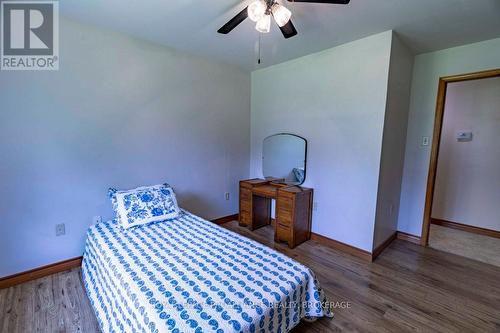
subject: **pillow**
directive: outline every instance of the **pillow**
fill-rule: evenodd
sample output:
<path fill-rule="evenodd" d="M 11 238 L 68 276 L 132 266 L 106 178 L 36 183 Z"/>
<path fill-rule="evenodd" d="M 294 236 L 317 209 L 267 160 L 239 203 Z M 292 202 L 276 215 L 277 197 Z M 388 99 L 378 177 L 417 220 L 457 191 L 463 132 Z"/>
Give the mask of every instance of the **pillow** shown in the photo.
<path fill-rule="evenodd" d="M 125 228 L 171 219 L 178 217 L 180 212 L 173 189 L 167 184 L 142 187 L 126 191 L 121 191 L 111 188 L 107 191 L 111 201 L 119 223 Z"/>

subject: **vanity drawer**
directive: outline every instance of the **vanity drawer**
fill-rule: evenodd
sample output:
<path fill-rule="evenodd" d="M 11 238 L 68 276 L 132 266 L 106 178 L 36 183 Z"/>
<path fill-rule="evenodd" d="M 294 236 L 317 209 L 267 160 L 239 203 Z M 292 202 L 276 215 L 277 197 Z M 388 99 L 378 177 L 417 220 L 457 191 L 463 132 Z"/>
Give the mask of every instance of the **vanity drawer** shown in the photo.
<path fill-rule="evenodd" d="M 277 222 L 275 232 L 275 237 L 276 241 L 284 241 L 289 242 L 291 239 L 291 233 L 292 229 L 286 226 L 278 224 Z"/>
<path fill-rule="evenodd" d="M 242 226 L 247 226 L 251 224 L 251 217 L 249 212 L 244 211 L 240 211 L 239 220 L 239 224 Z"/>
<path fill-rule="evenodd" d="M 248 189 L 241 187 L 240 188 L 240 199 L 243 200 L 250 200 L 252 196 L 252 191 Z"/>
<path fill-rule="evenodd" d="M 242 211 L 245 211 L 250 212 L 252 209 L 252 194 L 251 190 L 246 189 L 240 187 L 240 198 L 239 196 L 240 202 L 239 201 L 240 207 L 240 215 Z"/>
<path fill-rule="evenodd" d="M 290 218 L 293 214 L 293 210 L 291 207 L 287 207 L 279 204 L 277 204 L 276 209 L 277 214 L 279 215 L 283 215 L 290 216 Z"/>
<path fill-rule="evenodd" d="M 284 213 L 283 211 L 278 211 L 277 215 L 276 216 L 276 220 L 278 224 L 290 227 L 293 223 L 292 222 L 292 215 L 288 213 Z"/>
<path fill-rule="evenodd" d="M 293 202 L 294 200 L 287 197 L 281 196 L 279 196 L 277 202 L 277 208 L 285 210 L 292 211 L 293 209 Z"/>
<path fill-rule="evenodd" d="M 246 201 L 240 200 L 240 212 L 243 211 L 245 211 L 250 212 L 252 209 L 252 202 L 250 201 Z"/>
<path fill-rule="evenodd" d="M 276 218 L 278 223 L 289 226 L 293 225 L 293 200 L 286 198 L 281 197 L 277 199 L 276 214 Z"/>

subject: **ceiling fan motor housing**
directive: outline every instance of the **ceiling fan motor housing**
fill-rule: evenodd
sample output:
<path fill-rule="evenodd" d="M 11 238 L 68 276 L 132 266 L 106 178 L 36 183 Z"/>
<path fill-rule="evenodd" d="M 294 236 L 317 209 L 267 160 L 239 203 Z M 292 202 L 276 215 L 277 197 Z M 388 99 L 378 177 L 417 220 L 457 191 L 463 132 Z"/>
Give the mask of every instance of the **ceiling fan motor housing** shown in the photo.
<path fill-rule="evenodd" d="M 256 0 L 246 7 L 217 31 L 222 34 L 227 34 L 249 17 L 249 11 L 252 21 L 257 22 L 256 29 L 260 32 L 269 32 L 270 28 L 270 17 L 272 16 L 279 27 L 282 33 L 285 38 L 290 38 L 298 34 L 290 18 L 292 14 L 287 8 L 282 5 L 276 0 Z M 287 0 L 291 2 L 318 3 L 339 4 L 347 5 L 351 0 Z"/>

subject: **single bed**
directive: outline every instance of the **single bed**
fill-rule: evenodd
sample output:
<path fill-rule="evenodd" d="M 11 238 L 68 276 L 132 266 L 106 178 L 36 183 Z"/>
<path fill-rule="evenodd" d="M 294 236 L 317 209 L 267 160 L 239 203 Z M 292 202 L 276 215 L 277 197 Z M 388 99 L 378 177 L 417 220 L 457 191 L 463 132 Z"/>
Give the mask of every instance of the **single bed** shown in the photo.
<path fill-rule="evenodd" d="M 218 226 L 183 210 L 177 219 L 124 229 L 115 220 L 97 224 L 89 227 L 82 267 L 83 281 L 98 321 L 103 332 L 288 332 L 304 318 L 309 319 L 331 315 L 325 297 L 313 272 L 305 266 L 266 246 Z"/>

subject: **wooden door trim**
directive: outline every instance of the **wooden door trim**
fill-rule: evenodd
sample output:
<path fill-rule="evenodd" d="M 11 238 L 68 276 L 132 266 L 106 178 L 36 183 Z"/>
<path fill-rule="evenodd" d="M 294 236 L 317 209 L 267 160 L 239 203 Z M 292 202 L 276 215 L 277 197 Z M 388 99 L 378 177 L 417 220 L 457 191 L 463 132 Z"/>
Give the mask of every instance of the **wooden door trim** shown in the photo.
<path fill-rule="evenodd" d="M 431 151 L 431 155 L 428 174 L 423 220 L 421 241 L 421 245 L 428 246 L 430 225 L 431 219 L 432 207 L 436 177 L 438 159 L 444 114 L 447 87 L 449 83 L 474 80 L 497 77 L 500 76 L 500 69 L 491 70 L 441 77 L 439 80 L 435 114 L 434 127 Z"/>

